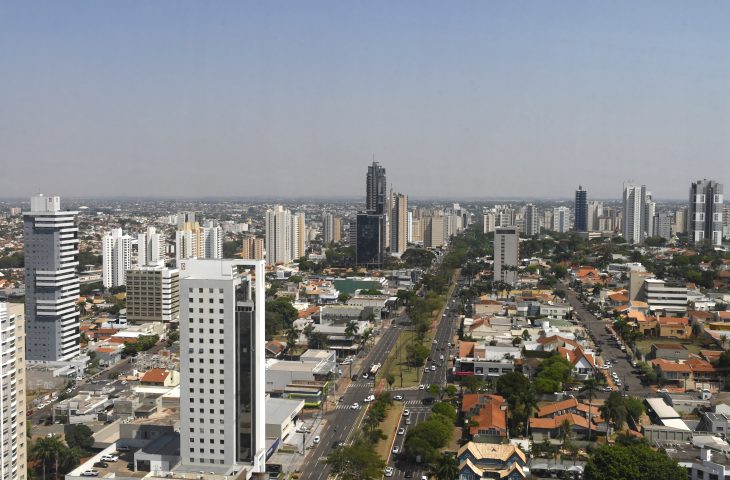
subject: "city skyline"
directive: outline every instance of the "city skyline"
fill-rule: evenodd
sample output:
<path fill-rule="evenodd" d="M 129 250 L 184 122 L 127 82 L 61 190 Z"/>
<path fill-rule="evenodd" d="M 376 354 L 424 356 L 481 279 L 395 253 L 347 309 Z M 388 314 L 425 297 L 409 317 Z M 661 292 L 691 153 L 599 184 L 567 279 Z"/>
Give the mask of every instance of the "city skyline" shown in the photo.
<path fill-rule="evenodd" d="M 361 189 L 361 179 L 350 174 L 372 159 L 388 166 L 388 178 L 411 198 L 525 198 L 568 198 L 580 183 L 596 198 L 620 198 L 620 183 L 627 179 L 662 187 L 654 192 L 657 199 L 685 199 L 689 181 L 710 177 L 727 184 L 730 69 L 724 60 L 730 56 L 725 25 L 730 17 L 730 5 L 644 2 L 603 5 L 599 13 L 590 3 L 562 2 L 566 15 L 556 19 L 552 4 L 469 3 L 458 9 L 433 3 L 339 5 L 319 1 L 304 8 L 222 1 L 215 10 L 195 3 L 162 2 L 123 7 L 113 4 L 27 2 L 7 6 L 0 22 L 0 46 L 5 69 L 0 88 L 9 93 L 0 112 L 3 169 L 22 173 L 0 178 L 2 196 L 23 197 L 39 190 L 68 197 L 232 197 L 245 193 L 259 197 L 340 197 Z M 30 178 L 24 171 L 44 172 Z"/>

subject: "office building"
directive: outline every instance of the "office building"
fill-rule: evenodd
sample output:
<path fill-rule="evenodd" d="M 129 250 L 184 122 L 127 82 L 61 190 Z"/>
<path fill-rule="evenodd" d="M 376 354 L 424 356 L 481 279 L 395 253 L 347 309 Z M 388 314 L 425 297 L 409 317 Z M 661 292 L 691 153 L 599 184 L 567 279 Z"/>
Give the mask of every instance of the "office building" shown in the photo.
<path fill-rule="evenodd" d="M 226 260 L 184 260 L 180 266 L 180 310 L 181 394 L 180 398 L 181 420 L 181 456 L 183 465 L 203 471 L 234 471 L 241 466 L 254 472 L 264 472 L 266 455 L 265 434 L 265 332 L 264 324 L 265 276 L 264 261 Z M 255 272 L 239 273 L 238 266 L 253 268 Z"/>
<path fill-rule="evenodd" d="M 556 232 L 563 233 L 567 233 L 570 229 L 570 209 L 567 207 L 553 207 L 552 226 L 552 230 Z"/>
<path fill-rule="evenodd" d="M 76 223 L 77 211 L 61 211 L 60 197 L 48 197 L 38 195 L 31 198 L 31 210 L 24 213 L 25 300 L 26 338 L 26 360 L 61 361 L 69 360 L 79 355 L 79 315 L 76 309 L 76 303 L 79 297 L 79 277 L 76 269 L 78 265 L 78 228 Z"/>
<path fill-rule="evenodd" d="M 649 221 L 646 217 L 650 210 L 653 214 L 653 206 L 650 206 L 651 202 L 651 195 L 647 190 L 645 185 L 639 186 L 630 182 L 624 182 L 623 187 L 623 199 L 622 234 L 625 240 L 631 244 L 637 244 L 642 243 L 652 231 L 649 227 L 653 221 Z"/>
<path fill-rule="evenodd" d="M 688 207 L 683 207 L 675 211 L 674 226 L 674 232 L 678 234 L 687 232 L 688 222 Z"/>
<path fill-rule="evenodd" d="M 139 266 L 127 271 L 127 279 L 126 290 L 127 296 L 126 305 L 128 321 L 133 323 L 142 322 L 169 322 L 177 319 L 179 314 L 179 270 L 169 268 L 161 265 Z"/>
<path fill-rule="evenodd" d="M 525 208 L 524 217 L 524 234 L 530 237 L 539 234 L 539 222 L 537 210 L 536 206 L 533 204 L 527 204 Z"/>
<path fill-rule="evenodd" d="M 660 213 L 655 215 L 654 224 L 654 231 L 653 236 L 662 238 L 668 241 L 672 239 L 672 228 L 674 220 L 671 214 L 667 213 Z"/>
<path fill-rule="evenodd" d="M 341 218 L 331 213 L 325 213 L 323 217 L 323 240 L 325 244 L 337 243 L 341 241 Z"/>
<path fill-rule="evenodd" d="M 157 233 L 155 227 L 149 226 L 145 233 L 140 233 L 137 240 L 138 250 L 137 264 L 141 266 L 151 265 L 155 265 L 159 262 L 164 260 L 164 243 L 161 234 Z"/>
<path fill-rule="evenodd" d="M 483 233 L 487 234 L 493 232 L 496 226 L 496 216 L 494 212 L 483 213 L 482 219 L 483 223 Z"/>
<path fill-rule="evenodd" d="M 707 241 L 714 246 L 722 245 L 723 225 L 723 185 L 711 180 L 704 179 L 692 183 L 690 188 L 688 216 L 688 228 L 689 240 L 696 244 L 702 244 Z"/>
<path fill-rule="evenodd" d="M 600 220 L 604 214 L 603 207 L 603 203 L 599 201 L 589 201 L 588 206 L 587 222 L 588 231 L 601 231 L 600 224 Z"/>
<path fill-rule="evenodd" d="M 264 246 L 265 247 L 264 239 L 260 238 L 251 237 L 247 237 L 243 239 L 242 252 L 242 258 L 246 260 L 264 260 L 265 256 Z"/>
<path fill-rule="evenodd" d="M 379 163 L 374 161 L 368 168 L 366 180 L 366 212 L 373 214 L 386 214 L 387 193 L 386 174 L 385 168 L 379 165 Z"/>
<path fill-rule="evenodd" d="M 518 274 L 517 268 L 519 264 L 519 229 L 516 227 L 498 227 L 495 229 L 494 246 L 494 281 L 514 284 L 517 282 Z"/>
<path fill-rule="evenodd" d="M 396 193 L 392 195 L 392 208 L 390 214 L 390 229 L 391 239 L 390 246 L 392 254 L 402 254 L 407 249 L 408 225 L 408 196 L 400 193 Z"/>
<path fill-rule="evenodd" d="M 356 239 L 355 244 L 356 264 L 368 268 L 381 268 L 384 259 L 385 245 L 385 216 L 380 214 L 358 213 L 356 223 Z"/>
<path fill-rule="evenodd" d="M 121 228 L 116 228 L 102 238 L 102 280 L 105 288 L 110 288 L 125 285 L 126 272 L 131 266 L 132 251 L 131 238 L 129 235 L 124 235 Z"/>
<path fill-rule="evenodd" d="M 580 185 L 579 188 L 575 193 L 575 219 L 574 221 L 575 231 L 580 232 L 585 232 L 589 231 L 588 226 L 588 210 L 587 191 L 582 189 Z"/>
<path fill-rule="evenodd" d="M 687 313 L 688 303 L 688 290 L 686 284 L 680 283 L 669 283 L 663 280 L 654 278 L 644 278 L 643 283 L 638 293 L 638 299 L 647 303 L 652 312 L 680 315 Z"/>
<path fill-rule="evenodd" d="M 306 254 L 306 244 L 307 240 L 305 220 L 305 214 L 302 212 L 291 214 L 291 221 L 292 223 L 290 231 L 292 236 L 291 245 L 292 250 L 291 255 L 292 260 L 297 260 Z"/>
<path fill-rule="evenodd" d="M 277 205 L 272 209 L 267 210 L 265 218 L 265 231 L 266 261 L 268 265 L 287 264 L 291 263 L 293 258 L 292 251 L 292 227 L 294 223 L 292 219 L 292 213 L 281 205 Z"/>
<path fill-rule="evenodd" d="M 25 404 L 26 400 L 25 361 L 24 353 L 25 349 L 25 334 L 23 317 L 9 312 L 9 304 L 0 302 L 0 344 L 2 344 L 2 355 L 0 362 L 0 480 L 22 480 L 26 478 L 27 472 L 27 458 L 26 411 Z"/>
<path fill-rule="evenodd" d="M 423 223 L 424 238 L 423 243 L 425 248 L 439 248 L 445 245 L 447 237 L 446 217 L 440 211 L 436 211 L 422 217 Z"/>

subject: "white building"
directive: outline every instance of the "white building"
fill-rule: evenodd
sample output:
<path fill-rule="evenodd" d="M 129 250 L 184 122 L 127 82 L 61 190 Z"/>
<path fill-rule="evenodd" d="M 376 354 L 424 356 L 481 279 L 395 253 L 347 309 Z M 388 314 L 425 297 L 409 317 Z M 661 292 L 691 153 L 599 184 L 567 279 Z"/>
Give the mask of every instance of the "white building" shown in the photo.
<path fill-rule="evenodd" d="M 661 279 L 651 278 L 645 278 L 641 287 L 638 293 L 639 300 L 646 302 L 652 311 L 656 311 L 672 313 L 683 314 L 687 312 L 688 296 L 688 291 L 686 285 L 682 284 L 670 284 Z"/>
<path fill-rule="evenodd" d="M 137 240 L 138 248 L 138 257 L 137 264 L 141 266 L 152 265 L 156 264 L 164 259 L 164 244 L 161 234 L 157 233 L 155 227 L 150 226 L 147 229 L 146 233 L 140 233 Z"/>
<path fill-rule="evenodd" d="M 180 279 L 181 301 L 180 309 L 181 395 L 181 455 L 183 465 L 205 471 L 239 471 L 242 466 L 254 472 L 265 472 L 265 411 L 264 262 L 240 260 L 183 260 L 180 264 Z M 251 274 L 238 272 L 238 266 L 253 267 L 255 276 L 255 291 Z"/>
<path fill-rule="evenodd" d="M 323 216 L 323 241 L 327 244 L 335 243 L 341 241 L 341 221 L 340 217 L 338 217 L 331 213 L 325 213 Z"/>
<path fill-rule="evenodd" d="M 104 287 L 108 288 L 120 286 L 126 284 L 126 272 L 131 266 L 132 251 L 131 238 L 129 235 L 124 235 L 121 228 L 115 228 L 108 234 L 103 237 L 102 248 L 102 278 Z"/>
<path fill-rule="evenodd" d="M 525 208 L 524 217 L 524 223 L 525 227 L 524 232 L 527 236 L 533 236 L 539 233 L 539 222 L 537 210 L 536 206 L 533 204 L 527 204 Z"/>
<path fill-rule="evenodd" d="M 569 231 L 570 227 L 570 209 L 567 207 L 556 207 L 553 209 L 552 226 L 552 230 L 561 233 L 565 233 Z"/>
<path fill-rule="evenodd" d="M 211 224 L 205 227 L 200 227 L 196 221 L 192 223 L 185 223 L 181 229 L 176 232 L 176 259 L 178 263 L 182 260 L 187 259 L 218 259 L 222 258 L 222 253 L 223 233 L 221 227 Z"/>
<path fill-rule="evenodd" d="M 653 217 L 655 208 L 655 204 L 651 199 L 651 194 L 644 185 L 639 186 L 630 182 L 624 182 L 623 187 L 623 195 L 622 234 L 625 240 L 631 244 L 635 244 L 642 243 L 653 231 Z"/>
<path fill-rule="evenodd" d="M 483 233 L 487 234 L 493 232 L 496 226 L 496 216 L 494 212 L 483 213 Z"/>
<path fill-rule="evenodd" d="M 270 265 L 280 264 L 289 264 L 292 260 L 292 224 L 293 224 L 291 212 L 279 204 L 272 209 L 267 210 L 265 218 L 265 235 L 266 263 Z"/>
<path fill-rule="evenodd" d="M 26 450 L 25 365 L 24 355 L 25 345 L 24 321 L 22 315 L 16 315 L 8 312 L 8 304 L 0 302 L 0 342 L 2 346 L 2 355 L 0 362 L 0 480 L 22 480 L 26 478 L 26 470 L 27 456 Z"/>
<path fill-rule="evenodd" d="M 79 315 L 76 309 L 76 303 L 79 297 L 79 279 L 77 271 L 78 261 L 78 228 L 76 224 L 77 211 L 61 211 L 60 197 L 48 197 L 38 195 L 31 198 L 31 210 L 24 213 L 24 241 L 25 279 L 26 359 L 31 360 L 58 361 L 70 360 L 79 354 Z"/>
<path fill-rule="evenodd" d="M 512 284 L 516 283 L 518 276 L 517 267 L 519 264 L 519 229 L 516 227 L 498 227 L 495 229 L 494 252 L 494 282 L 500 281 Z"/>

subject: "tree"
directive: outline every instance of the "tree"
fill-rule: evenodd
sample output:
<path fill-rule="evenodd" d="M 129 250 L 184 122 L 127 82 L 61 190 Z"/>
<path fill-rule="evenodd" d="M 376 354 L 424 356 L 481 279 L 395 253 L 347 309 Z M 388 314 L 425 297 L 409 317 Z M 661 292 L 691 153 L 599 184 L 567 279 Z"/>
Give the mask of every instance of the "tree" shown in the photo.
<path fill-rule="evenodd" d="M 536 406 L 535 394 L 532 383 L 521 372 L 511 372 L 498 378 L 496 388 L 498 394 L 504 397 L 509 407 L 510 418 L 508 420 L 510 430 L 515 434 L 526 432 L 529 419 Z"/>
<path fill-rule="evenodd" d="M 357 321 L 353 320 L 352 320 L 347 323 L 347 324 L 344 332 L 347 338 L 351 338 L 355 336 L 358 332 L 358 325 Z"/>
<path fill-rule="evenodd" d="M 86 452 L 90 451 L 94 443 L 93 431 L 87 426 L 83 424 L 78 424 L 73 426 L 73 428 L 68 431 L 65 436 L 66 442 L 70 448 L 78 447 L 82 452 Z"/>
<path fill-rule="evenodd" d="M 286 333 L 287 351 L 291 354 L 295 350 L 297 341 L 298 341 L 301 332 L 302 331 L 293 324 L 287 328 Z"/>
<path fill-rule="evenodd" d="M 40 462 L 42 470 L 43 478 L 45 480 L 47 468 L 52 465 L 54 466 L 54 474 L 58 474 L 59 460 L 66 448 L 59 436 L 54 436 L 37 439 L 32 445 L 30 451 L 30 458 L 35 461 Z"/>
<path fill-rule="evenodd" d="M 601 407 L 600 410 L 604 419 L 610 423 L 614 424 L 617 430 L 621 429 L 627 417 L 627 410 L 622 397 L 620 393 L 616 392 L 612 392 Z"/>
<path fill-rule="evenodd" d="M 604 446 L 596 450 L 589 460 L 585 468 L 584 475 L 585 480 L 619 479 L 626 480 L 652 480 L 656 479 L 669 480 L 687 480 L 687 470 L 681 466 L 674 460 L 662 452 L 656 451 L 644 444 L 628 445 L 618 445 Z"/>
<path fill-rule="evenodd" d="M 179 340 L 179 332 L 176 330 L 172 330 L 167 333 L 166 339 L 168 346 L 172 346 L 175 342 Z"/>
<path fill-rule="evenodd" d="M 538 368 L 535 384 L 535 390 L 539 393 L 547 394 L 555 392 L 561 389 L 562 384 L 571 378 L 572 369 L 569 361 L 560 355 L 556 354 L 549 357 L 542 362 Z"/>
<path fill-rule="evenodd" d="M 418 342 L 411 342 L 406 347 L 406 351 L 409 365 L 417 367 L 424 365 L 425 361 L 428 357 L 430 353 L 429 349 L 425 347 L 425 346 Z"/>
<path fill-rule="evenodd" d="M 571 428 L 572 426 L 569 420 L 566 419 L 562 421 L 559 433 L 562 443 L 563 448 L 565 448 L 566 440 L 569 441 L 571 432 Z"/>
<path fill-rule="evenodd" d="M 342 480 L 373 480 L 382 478 L 385 463 L 370 445 L 362 441 L 358 441 L 352 445 L 347 445 L 336 449 L 327 456 L 326 463 L 330 466 L 332 473 Z"/>
<path fill-rule="evenodd" d="M 456 421 L 457 412 L 453 405 L 445 402 L 438 402 L 432 406 L 432 412 L 438 414 L 439 414 L 451 419 L 452 421 Z"/>
<path fill-rule="evenodd" d="M 433 461 L 430 465 L 430 475 L 436 478 L 436 480 L 451 480 L 459 477 L 459 462 L 457 457 L 451 453 L 444 452 Z"/>
<path fill-rule="evenodd" d="M 338 295 L 338 301 L 341 303 L 346 303 L 351 297 L 352 296 L 345 292 L 343 292 Z"/>
<path fill-rule="evenodd" d="M 389 372 L 388 372 L 385 377 L 387 384 L 388 382 L 389 389 L 392 388 L 393 385 L 395 381 L 395 377 Z"/>
<path fill-rule="evenodd" d="M 435 384 L 430 384 L 427 391 L 430 395 L 434 396 L 434 397 L 439 395 L 440 391 L 440 389 L 439 385 Z"/>
<path fill-rule="evenodd" d="M 588 436 L 588 441 L 592 440 L 591 439 L 592 425 L 592 401 L 596 396 L 599 390 L 599 385 L 598 381 L 594 378 L 589 378 L 584 382 L 583 386 L 580 391 L 589 398 L 589 412 L 588 421 L 589 425 Z"/>
<path fill-rule="evenodd" d="M 484 381 L 478 377 L 474 375 L 464 376 L 461 380 L 461 384 L 462 388 L 466 388 L 470 393 L 475 393 L 479 391 L 484 385 Z"/>

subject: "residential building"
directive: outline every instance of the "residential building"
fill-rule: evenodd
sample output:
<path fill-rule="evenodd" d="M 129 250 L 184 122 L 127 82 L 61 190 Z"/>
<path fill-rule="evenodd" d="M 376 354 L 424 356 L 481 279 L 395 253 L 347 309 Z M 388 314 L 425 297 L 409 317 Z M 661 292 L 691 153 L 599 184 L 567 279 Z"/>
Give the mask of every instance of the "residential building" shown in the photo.
<path fill-rule="evenodd" d="M 405 252 L 407 247 L 408 225 L 408 196 L 400 193 L 394 193 L 392 196 L 392 207 L 390 213 L 390 227 L 391 243 L 390 241 L 391 254 L 395 254 L 399 255 Z"/>
<path fill-rule="evenodd" d="M 498 227 L 495 229 L 494 250 L 494 282 L 498 281 L 513 284 L 517 282 L 518 274 L 517 267 L 519 264 L 519 229 L 516 227 Z"/>
<path fill-rule="evenodd" d="M 161 265 L 136 267 L 127 271 L 127 284 L 126 291 L 127 295 L 126 306 L 128 321 L 133 323 L 142 322 L 169 322 L 177 319 L 179 315 L 179 271 L 165 266 Z"/>
<path fill-rule="evenodd" d="M 552 230 L 561 233 L 565 233 L 569 231 L 570 227 L 570 209 L 567 207 L 556 207 L 553 209 L 552 226 Z"/>
<path fill-rule="evenodd" d="M 575 193 L 575 219 L 574 223 L 576 232 L 585 232 L 589 231 L 588 226 L 588 210 L 587 191 L 582 189 L 580 185 L 579 188 Z"/>
<path fill-rule="evenodd" d="M 674 223 L 674 218 L 670 214 L 666 213 L 660 213 L 655 215 L 654 222 L 654 229 L 653 236 L 660 237 L 668 241 L 672 239 L 672 227 Z"/>
<path fill-rule="evenodd" d="M 489 213 L 484 213 L 482 217 L 483 221 L 483 233 L 487 234 L 493 232 L 496 226 L 496 218 L 495 213 L 491 212 L 487 212 Z"/>
<path fill-rule="evenodd" d="M 154 265 L 163 260 L 164 260 L 164 243 L 161 234 L 157 233 L 155 227 L 149 226 L 145 233 L 140 233 L 137 240 L 138 250 L 137 264 L 141 266 Z"/>
<path fill-rule="evenodd" d="M 223 235 L 222 228 L 211 223 L 202 228 L 197 221 L 192 222 L 184 222 L 182 226 L 176 233 L 176 259 L 178 264 L 185 259 L 218 259 L 222 258 L 222 249 Z M 193 214 L 186 218 L 194 218 Z"/>
<path fill-rule="evenodd" d="M 539 221 L 538 216 L 537 209 L 535 205 L 530 203 L 526 205 L 525 209 L 524 218 L 524 234 L 530 237 L 539 234 Z M 494 231 L 493 227 L 490 231 Z"/>
<path fill-rule="evenodd" d="M 697 244 L 702 244 L 707 240 L 713 245 L 718 246 L 722 245 L 723 229 L 723 185 L 714 181 L 706 179 L 691 183 L 689 196 L 688 225 L 689 240 Z"/>
<path fill-rule="evenodd" d="M 31 210 L 24 213 L 25 302 L 26 338 L 26 356 L 27 360 L 63 361 L 72 359 L 79 354 L 79 315 L 76 308 L 79 292 L 78 259 L 78 228 L 76 222 L 77 211 L 61 211 L 60 197 L 48 197 L 38 195 L 31 198 Z"/>
<path fill-rule="evenodd" d="M 464 417 L 477 424 L 468 427 L 470 436 L 473 441 L 479 443 L 502 443 L 507 437 L 506 410 L 505 399 L 499 395 L 474 393 L 476 394 L 465 393 L 463 394 L 461 411 Z"/>
<path fill-rule="evenodd" d="M 630 182 L 624 182 L 623 187 L 623 213 L 622 218 L 623 224 L 622 235 L 628 243 L 635 244 L 643 243 L 648 233 L 652 231 L 647 229 L 647 223 L 646 215 L 648 210 L 647 205 L 650 201 L 651 194 L 648 193 L 645 185 L 639 186 Z"/>
<path fill-rule="evenodd" d="M 304 212 L 298 212 L 291 215 L 292 224 L 291 229 L 292 241 L 291 239 L 292 253 L 292 261 L 297 260 L 306 254 L 306 246 L 307 240 L 306 233 L 305 216 Z"/>
<path fill-rule="evenodd" d="M 588 225 L 588 231 L 601 231 L 600 224 L 600 220 L 604 213 L 603 210 L 603 202 L 597 201 L 589 201 L 588 204 L 588 213 L 587 217 Z"/>
<path fill-rule="evenodd" d="M 254 472 L 265 472 L 265 390 L 264 283 L 265 273 L 263 261 L 230 260 L 183 260 L 180 265 L 181 278 L 180 333 L 181 410 L 180 449 L 182 464 L 205 471 L 216 469 L 235 472 L 242 466 Z M 254 268 L 253 276 L 249 273 L 239 273 L 238 267 Z"/>
<path fill-rule="evenodd" d="M 323 240 L 325 244 L 337 243 L 341 241 L 341 218 L 331 213 L 325 213 L 323 217 Z"/>
<path fill-rule="evenodd" d="M 25 381 L 25 333 L 23 316 L 9 312 L 8 304 L 0 302 L 0 342 L 2 346 L 2 357 L 0 361 L 0 434 L 0 440 L 2 444 L 0 448 L 0 480 L 22 480 L 26 478 L 27 472 L 26 466 L 27 460 L 26 410 L 25 405 L 26 400 Z"/>
<path fill-rule="evenodd" d="M 686 285 L 679 283 L 669 283 L 659 279 L 653 278 L 644 278 L 643 283 L 638 293 L 637 299 L 647 303 L 650 311 L 661 311 L 673 314 L 685 314 L 687 311 L 687 289 Z"/>
<path fill-rule="evenodd" d="M 521 480 L 527 478 L 528 474 L 525 470 L 527 463 L 527 457 L 519 448 L 511 444 L 504 444 L 500 445 L 483 443 L 469 442 L 459 449 L 457 455 L 459 462 L 459 473 L 458 480 L 501 479 L 506 480 Z"/>
<path fill-rule="evenodd" d="M 423 217 L 424 239 L 423 243 L 425 248 L 439 248 L 445 245 L 447 237 L 446 227 L 445 223 L 446 219 L 442 212 L 432 212 L 432 213 Z"/>
<path fill-rule="evenodd" d="M 265 256 L 264 246 L 265 244 L 263 238 L 249 237 L 243 238 L 242 253 L 242 258 L 248 260 L 264 260 Z"/>
<path fill-rule="evenodd" d="M 687 232 L 688 220 L 688 207 L 684 207 L 675 211 L 674 220 L 674 232 L 678 234 Z"/>
<path fill-rule="evenodd" d="M 131 237 L 123 234 L 121 228 L 116 228 L 102 238 L 102 277 L 104 288 L 110 288 L 125 285 L 126 272 L 131 266 L 131 253 L 132 249 L 131 242 Z"/>
<path fill-rule="evenodd" d="M 474 342 L 462 342 L 464 348 L 460 347 L 459 356 L 455 359 L 454 370 L 454 375 L 460 377 L 473 375 L 484 380 L 495 379 L 507 373 L 515 372 L 515 362 L 522 358 L 522 353 L 520 349 L 512 346 L 495 346 L 484 344 L 477 344 Z"/>
<path fill-rule="evenodd" d="M 279 204 L 273 208 L 266 211 L 265 220 L 265 231 L 266 261 L 267 265 L 286 264 L 291 263 L 293 259 L 292 230 L 293 221 L 291 212 Z"/>

